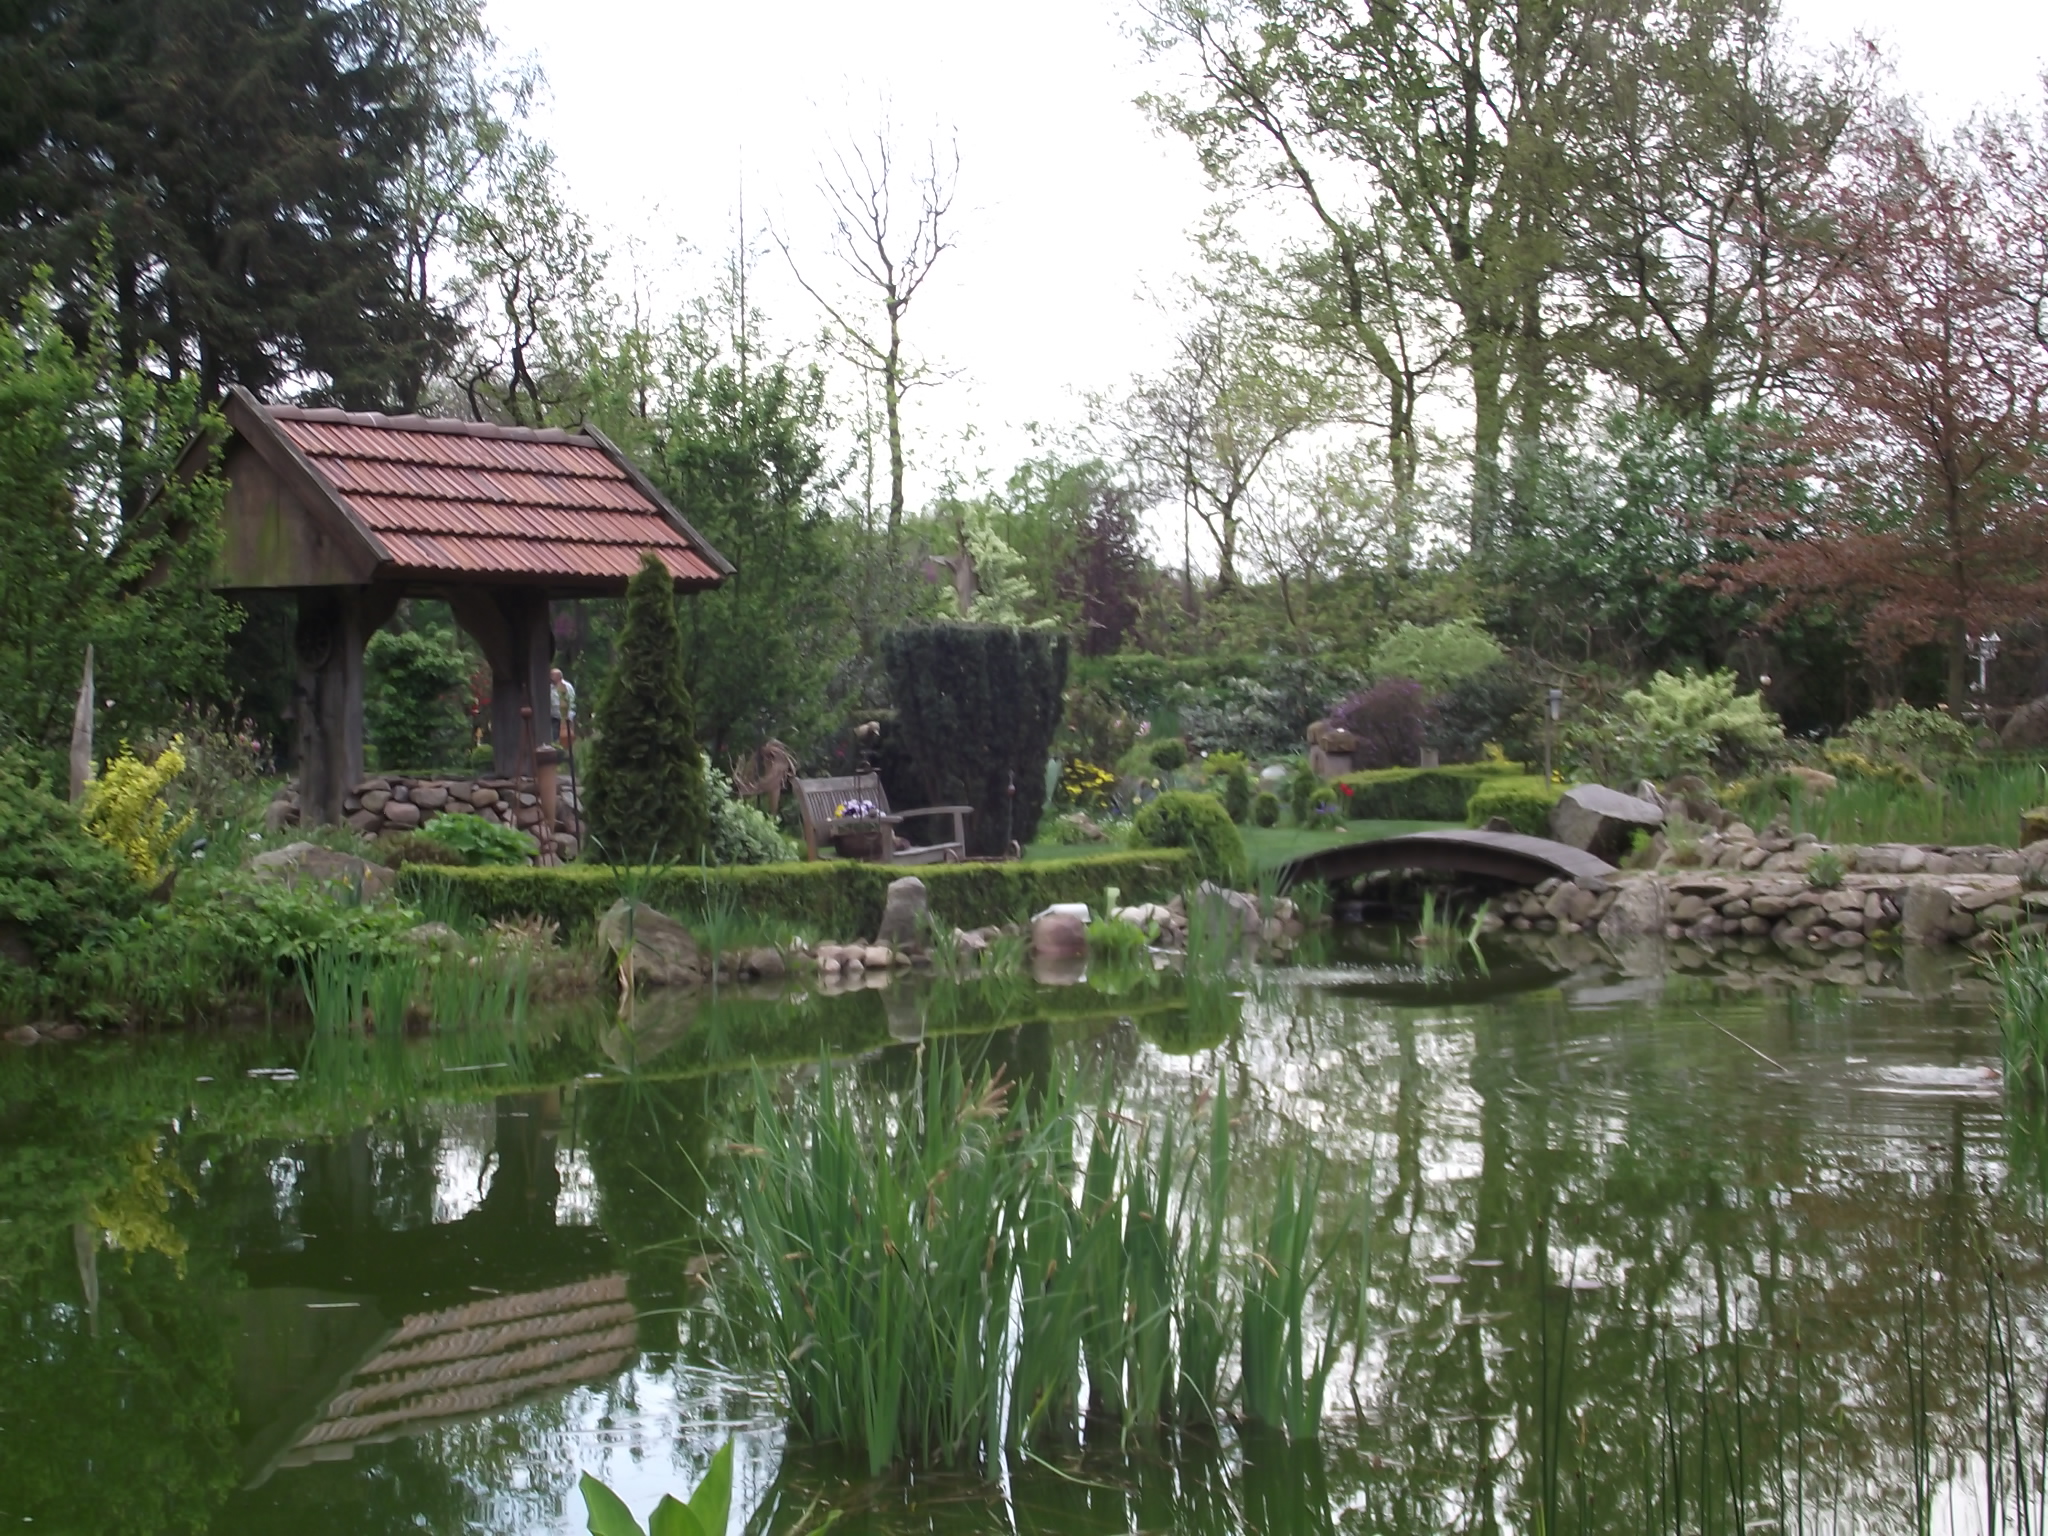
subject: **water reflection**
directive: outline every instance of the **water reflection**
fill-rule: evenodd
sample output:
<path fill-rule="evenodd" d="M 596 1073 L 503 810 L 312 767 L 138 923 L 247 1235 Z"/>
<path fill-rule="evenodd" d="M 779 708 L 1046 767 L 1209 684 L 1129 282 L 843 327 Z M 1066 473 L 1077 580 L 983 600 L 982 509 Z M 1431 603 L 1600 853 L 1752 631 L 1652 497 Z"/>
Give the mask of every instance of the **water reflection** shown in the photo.
<path fill-rule="evenodd" d="M 787 1005 L 740 1000 L 644 1005 L 629 1031 L 594 1013 L 401 1045 L 221 1033 L 0 1056 L 0 1520 L 42 1529 L 256 1532 L 580 1531 L 577 1472 L 598 1470 L 642 1510 L 738 1436 L 740 1504 L 754 1530 L 908 1531 L 1423 1532 L 1914 1528 L 1915 1516 L 1966 1531 L 2039 1492 L 2044 1285 L 2039 1197 L 2048 1135 L 1997 1097 L 1995 1039 L 1981 1001 L 1931 983 L 1733 990 L 1715 979 L 1491 954 L 1486 975 L 1424 986 L 1396 936 L 1321 955 L 1295 973 L 1185 985 L 859 991 Z M 858 1056 L 869 1092 L 899 1088 L 932 1049 L 958 1050 L 1027 1084 L 1066 1062 L 1116 1077 L 1136 1114 L 1183 1115 L 1221 1072 L 1244 1110 L 1238 1143 L 1249 1221 L 1280 1154 L 1306 1135 L 1331 1161 L 1327 1203 L 1370 1200 L 1375 1238 L 1370 1274 L 1371 1342 L 1335 1384 L 1320 1446 L 1233 1440 L 1132 1451 L 1099 1441 L 1015 1465 L 994 1486 L 964 1473 L 875 1486 L 826 1452 L 784 1445 L 772 1379 L 704 1304 L 725 1200 L 722 1122 L 748 1058 L 800 1071 L 823 1052 Z M 2009 1371 L 2022 1406 L 2000 1421 L 2005 1395 L 1986 1367 Z"/>

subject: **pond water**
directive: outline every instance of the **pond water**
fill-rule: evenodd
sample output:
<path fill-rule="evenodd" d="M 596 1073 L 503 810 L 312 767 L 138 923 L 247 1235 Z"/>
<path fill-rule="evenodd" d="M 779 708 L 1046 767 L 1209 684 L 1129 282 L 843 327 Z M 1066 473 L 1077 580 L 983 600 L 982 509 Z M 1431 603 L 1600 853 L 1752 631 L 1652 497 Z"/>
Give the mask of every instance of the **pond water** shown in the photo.
<path fill-rule="evenodd" d="M 320 1043 L 258 1025 L 0 1055 L 0 1528 L 91 1532 L 343 1533 L 583 1531 L 579 1472 L 602 1475 L 638 1510 L 693 1484 L 716 1446 L 737 1440 L 736 1530 L 871 1532 L 1801 1531 L 2040 1530 L 2045 1294 L 2039 1139 L 2015 1130 L 1997 1075 L 1998 1036 L 1981 983 L 1925 966 L 1910 979 L 1873 961 L 1858 986 L 1650 973 L 1501 949 L 1477 966 L 1419 968 L 1399 935 L 1356 929 L 1245 989 L 1191 997 L 1169 982 L 1125 988 L 919 985 L 805 1000 L 650 1001 L 631 1035 L 587 1012 L 414 1041 Z M 1063 1066 L 1114 1074 L 1133 1115 L 1185 1116 L 1220 1074 L 1239 1103 L 1243 1188 L 1306 1140 L 1329 1160 L 1325 1205 L 1371 1201 L 1370 1336 L 1336 1374 L 1319 1443 L 1089 1444 L 999 1470 L 876 1482 L 834 1455 L 786 1442 L 772 1374 L 707 1308 L 707 1253 L 728 1207 L 723 1127 L 754 1059 L 799 1075 L 827 1053 L 852 1059 L 864 1092 L 894 1092 L 918 1069 L 918 1038 L 1027 1078 Z"/>

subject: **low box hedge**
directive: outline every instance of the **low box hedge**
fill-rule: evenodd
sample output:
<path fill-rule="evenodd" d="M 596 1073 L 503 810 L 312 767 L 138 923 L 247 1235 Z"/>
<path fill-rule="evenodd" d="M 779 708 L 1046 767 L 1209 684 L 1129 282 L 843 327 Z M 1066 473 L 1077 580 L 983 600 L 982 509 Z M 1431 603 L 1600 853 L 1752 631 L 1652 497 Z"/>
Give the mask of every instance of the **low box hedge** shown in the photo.
<path fill-rule="evenodd" d="M 1101 904 L 1105 887 L 1116 886 L 1125 902 L 1165 901 L 1194 884 L 1192 855 L 1181 849 L 1159 849 L 1057 860 L 904 867 L 844 860 L 715 868 L 672 866 L 631 872 L 644 900 L 658 910 L 680 915 L 731 892 L 745 912 L 810 927 L 823 939 L 870 937 L 879 925 L 889 882 L 908 874 L 925 881 L 934 918 L 961 928 L 1008 921 L 1062 901 Z M 618 876 L 607 866 L 580 864 L 556 867 L 483 868 L 409 865 L 401 871 L 397 889 L 406 899 L 431 911 L 467 914 L 485 921 L 537 917 L 554 921 L 565 935 L 591 927 L 622 892 Z"/>
<path fill-rule="evenodd" d="M 1546 783 L 1539 775 L 1501 779 L 1479 785 L 1468 800 L 1465 820 L 1468 826 L 1478 828 L 1494 817 L 1504 818 L 1521 834 L 1546 838 L 1550 836 L 1550 812 L 1562 795 L 1564 786 Z"/>
<path fill-rule="evenodd" d="M 1364 771 L 1343 776 L 1336 781 L 1351 819 L 1463 822 L 1471 795 L 1480 785 L 1527 777 L 1518 763 L 1451 764 L 1433 769 L 1403 768 Z"/>

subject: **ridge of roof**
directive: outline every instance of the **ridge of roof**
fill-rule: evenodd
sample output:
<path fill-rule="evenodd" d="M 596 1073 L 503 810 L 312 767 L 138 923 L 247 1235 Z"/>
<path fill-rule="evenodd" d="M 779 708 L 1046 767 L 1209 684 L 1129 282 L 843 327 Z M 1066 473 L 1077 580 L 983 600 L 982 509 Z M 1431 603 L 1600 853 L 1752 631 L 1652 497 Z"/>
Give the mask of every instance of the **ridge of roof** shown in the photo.
<path fill-rule="evenodd" d="M 592 437 L 585 431 L 570 432 L 557 428 L 528 428 L 416 415 L 391 416 L 375 412 L 353 412 L 327 407 L 303 407 L 255 402 L 260 410 L 279 421 L 300 421 L 374 429 L 597 447 Z"/>

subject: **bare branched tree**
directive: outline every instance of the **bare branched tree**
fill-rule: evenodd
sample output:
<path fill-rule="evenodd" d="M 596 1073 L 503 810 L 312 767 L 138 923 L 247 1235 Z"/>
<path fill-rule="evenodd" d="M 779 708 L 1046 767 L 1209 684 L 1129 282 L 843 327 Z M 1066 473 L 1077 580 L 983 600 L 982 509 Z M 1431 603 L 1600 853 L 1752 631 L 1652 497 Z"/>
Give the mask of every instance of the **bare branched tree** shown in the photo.
<path fill-rule="evenodd" d="M 852 144 L 836 152 L 831 165 L 821 167 L 820 190 L 834 221 L 832 248 L 853 286 L 879 300 L 880 316 L 863 315 L 850 296 L 836 297 L 806 277 L 781 232 L 774 236 L 799 283 L 827 313 L 849 360 L 876 386 L 884 419 L 889 464 L 888 538 L 896 540 L 905 510 L 902 404 L 909 389 L 934 382 L 933 371 L 905 351 L 902 319 L 940 257 L 951 247 L 949 232 L 959 168 L 957 144 L 943 157 L 938 146 L 928 140 L 922 165 L 906 174 L 899 166 L 890 126 L 885 120 L 870 144 Z"/>

